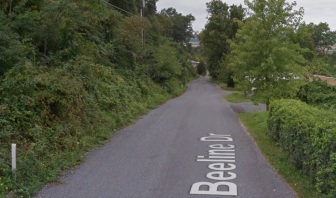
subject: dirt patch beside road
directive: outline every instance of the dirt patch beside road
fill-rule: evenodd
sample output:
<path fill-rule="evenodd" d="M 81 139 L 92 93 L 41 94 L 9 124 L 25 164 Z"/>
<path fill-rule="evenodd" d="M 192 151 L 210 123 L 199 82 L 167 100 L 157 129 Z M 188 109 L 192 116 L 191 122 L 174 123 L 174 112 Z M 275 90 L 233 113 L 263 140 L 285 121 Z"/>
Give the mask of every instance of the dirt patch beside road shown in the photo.
<path fill-rule="evenodd" d="M 260 111 L 266 111 L 266 105 L 262 104 L 255 105 L 251 102 L 245 102 L 241 103 L 230 103 L 230 105 L 234 112 L 239 113 L 251 112 Z"/>
<path fill-rule="evenodd" d="M 315 77 L 316 77 L 322 80 L 322 81 L 326 81 L 328 84 L 332 85 L 336 85 L 336 78 L 332 77 L 323 76 L 319 75 L 315 75 Z"/>

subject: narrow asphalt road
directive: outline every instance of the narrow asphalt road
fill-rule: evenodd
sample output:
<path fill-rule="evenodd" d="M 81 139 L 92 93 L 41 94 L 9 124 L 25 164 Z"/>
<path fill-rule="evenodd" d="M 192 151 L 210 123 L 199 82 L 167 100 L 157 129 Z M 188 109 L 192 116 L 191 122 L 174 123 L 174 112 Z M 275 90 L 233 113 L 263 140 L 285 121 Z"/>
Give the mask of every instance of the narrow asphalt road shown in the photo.
<path fill-rule="evenodd" d="M 205 78 L 201 78 L 192 82 L 185 94 L 166 103 L 139 119 L 135 124 L 120 131 L 104 146 L 89 153 L 84 163 L 78 168 L 66 174 L 60 178 L 61 184 L 46 186 L 37 194 L 36 198 L 183 198 L 230 197 L 253 198 L 291 198 L 296 196 L 292 190 L 273 170 L 257 148 L 251 138 L 241 125 L 230 105 L 223 98 L 224 92 Z"/>

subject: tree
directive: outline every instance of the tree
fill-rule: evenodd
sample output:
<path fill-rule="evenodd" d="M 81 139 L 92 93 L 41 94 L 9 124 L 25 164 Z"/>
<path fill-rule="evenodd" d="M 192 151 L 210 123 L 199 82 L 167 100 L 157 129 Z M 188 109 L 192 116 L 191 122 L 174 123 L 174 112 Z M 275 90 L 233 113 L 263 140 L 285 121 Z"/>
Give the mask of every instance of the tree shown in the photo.
<path fill-rule="evenodd" d="M 201 32 L 200 36 L 201 42 L 204 52 L 203 52 L 207 58 L 207 62 L 209 71 L 211 76 L 215 79 L 222 77 L 229 84 L 230 78 L 233 72 L 229 72 L 225 64 L 225 62 L 227 55 L 230 51 L 228 40 L 230 39 L 234 39 L 236 33 L 238 29 L 238 25 L 236 21 L 244 19 L 244 10 L 241 5 L 239 6 L 233 5 L 229 6 L 221 1 L 213 0 L 207 4 L 207 11 L 209 15 L 207 24 L 206 25 L 204 31 Z"/>
<path fill-rule="evenodd" d="M 153 15 L 156 14 L 157 10 L 156 4 L 158 0 L 146 0 L 145 3 L 145 16 L 148 17 Z"/>
<path fill-rule="evenodd" d="M 53 179 L 60 171 L 70 167 L 80 158 L 80 153 L 109 136 L 107 128 L 113 128 L 124 125 L 131 115 L 142 112 L 145 107 L 152 106 L 167 98 L 182 93 L 186 82 L 196 75 L 194 69 L 188 62 L 188 53 L 184 45 L 173 41 L 173 31 L 179 30 L 180 40 L 187 40 L 191 19 L 179 14 L 172 17 L 156 13 L 156 0 L 146 0 L 145 18 L 139 16 L 140 0 L 79 0 L 75 1 L 63 0 L 0 0 L 0 145 L 0 197 L 31 197 L 43 183 Z M 8 164 L 10 160 L 10 149 L 7 145 L 13 142 L 20 142 L 18 164 L 19 168 L 14 181 Z M 142 29 L 145 33 L 145 43 L 142 42 Z M 98 130 L 92 123 L 100 127 L 102 122 L 104 127 Z M 117 9 L 116 5 L 125 11 Z M 170 31 L 164 28 L 170 26 Z M 59 163 L 60 160 L 68 163 Z"/>
<path fill-rule="evenodd" d="M 32 56 L 33 53 L 30 52 L 34 51 L 30 45 L 25 45 L 21 41 L 19 35 L 10 28 L 9 20 L 4 12 L 0 10 L 0 77 L 8 70 L 16 65 L 25 61 L 25 59 L 28 55 Z"/>
<path fill-rule="evenodd" d="M 175 42 L 182 43 L 187 43 L 193 36 L 192 22 L 196 20 L 194 16 L 190 14 L 186 15 L 185 16 L 180 13 L 177 12 L 175 8 L 169 8 L 167 9 L 163 9 L 161 12 L 162 15 L 169 17 L 172 22 L 171 30 L 172 35 L 171 36 Z"/>
<path fill-rule="evenodd" d="M 165 81 L 169 80 L 174 77 L 177 77 L 181 75 L 181 64 L 177 58 L 178 54 L 177 50 L 173 48 L 173 44 L 168 41 L 167 41 L 163 43 L 156 49 L 155 56 L 155 60 L 157 63 L 156 67 L 157 65 L 158 72 L 152 76 L 155 81 L 161 83 Z M 152 68 L 155 67 L 153 64 Z"/>
<path fill-rule="evenodd" d="M 199 75 L 203 75 L 203 77 L 206 73 L 206 67 L 204 62 L 202 61 L 198 64 L 197 68 L 197 72 Z"/>
<path fill-rule="evenodd" d="M 312 36 L 314 41 L 315 49 L 319 54 L 324 54 L 328 52 L 331 48 L 331 46 L 335 45 L 336 41 L 336 30 L 335 32 L 330 30 L 329 25 L 330 24 L 324 23 L 320 23 L 317 25 L 315 25 L 311 23 L 310 25 L 312 30 Z"/>
<path fill-rule="evenodd" d="M 241 22 L 241 28 L 238 32 L 237 37 L 237 42 L 231 41 L 232 51 L 229 58 L 229 65 L 234 72 L 234 78 L 246 92 L 252 94 L 253 101 L 257 103 L 259 102 L 266 103 L 267 109 L 272 99 L 291 97 L 296 94 L 300 84 L 300 81 L 303 77 L 303 71 L 302 66 L 305 61 L 302 55 L 303 50 L 299 44 L 295 44 L 291 39 L 295 29 L 299 26 L 303 13 L 302 9 L 294 11 L 295 3 L 288 3 L 284 0 L 256 0 L 250 1 L 246 0 L 245 2 L 249 9 L 249 17 L 244 24 Z"/>
<path fill-rule="evenodd" d="M 313 60 L 316 56 L 315 45 L 314 40 L 312 34 L 313 25 L 311 24 L 309 24 L 301 23 L 296 31 L 296 32 L 293 36 L 292 40 L 296 43 L 300 44 L 301 47 L 306 49 L 303 55 L 306 60 L 313 61 Z"/>
<path fill-rule="evenodd" d="M 138 13 L 139 13 L 140 9 L 140 6 L 142 2 L 138 0 L 123 0 L 125 1 L 117 0 L 109 0 L 109 4 L 110 2 L 111 4 L 128 12 L 135 13 L 133 14 Z"/>

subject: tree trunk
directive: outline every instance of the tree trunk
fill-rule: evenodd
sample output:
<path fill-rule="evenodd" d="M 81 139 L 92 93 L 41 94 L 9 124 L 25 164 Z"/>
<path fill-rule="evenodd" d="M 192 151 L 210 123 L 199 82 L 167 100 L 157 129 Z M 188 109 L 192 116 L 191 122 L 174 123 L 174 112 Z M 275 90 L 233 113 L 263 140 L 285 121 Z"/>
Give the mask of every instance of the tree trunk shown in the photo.
<path fill-rule="evenodd" d="M 266 111 L 269 111 L 270 101 L 270 99 L 267 99 L 266 102 Z"/>
<path fill-rule="evenodd" d="M 44 44 L 44 55 L 47 56 L 47 41 L 45 39 Z"/>
<path fill-rule="evenodd" d="M 12 6 L 12 1 L 14 0 L 8 0 L 9 6 L 9 11 L 8 16 L 11 22 L 11 20 Z"/>

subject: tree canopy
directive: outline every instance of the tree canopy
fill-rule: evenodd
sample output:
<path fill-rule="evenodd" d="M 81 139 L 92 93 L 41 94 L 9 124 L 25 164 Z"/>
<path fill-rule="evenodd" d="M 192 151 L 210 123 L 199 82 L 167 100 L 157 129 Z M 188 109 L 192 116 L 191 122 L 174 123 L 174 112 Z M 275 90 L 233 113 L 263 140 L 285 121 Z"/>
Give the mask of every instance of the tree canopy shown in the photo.
<path fill-rule="evenodd" d="M 237 34 L 236 41 L 231 42 L 232 51 L 229 60 L 230 67 L 234 72 L 235 79 L 244 90 L 252 95 L 252 99 L 256 102 L 266 103 L 268 105 L 272 99 L 289 97 L 295 94 L 300 84 L 299 82 L 303 77 L 303 67 L 305 60 L 302 55 L 304 50 L 300 45 L 293 42 L 292 37 L 301 22 L 303 10 L 294 10 L 296 3 L 288 3 L 284 0 L 254 0 L 245 2 L 249 9 L 249 16 L 245 23 L 241 23 L 241 28 Z"/>
<path fill-rule="evenodd" d="M 233 5 L 229 6 L 221 1 L 214 0 L 207 3 L 208 21 L 206 25 L 204 30 L 200 33 L 200 37 L 204 55 L 205 56 L 209 71 L 211 76 L 215 79 L 223 77 L 228 80 L 232 74 L 227 68 L 225 64 L 225 61 L 230 51 L 230 47 L 228 41 L 235 38 L 236 33 L 238 29 L 238 21 L 242 21 L 245 15 L 244 10 L 241 5 L 239 6 Z"/>
<path fill-rule="evenodd" d="M 322 23 L 316 24 L 318 25 L 311 23 L 309 25 L 311 29 L 312 37 L 314 42 L 315 50 L 319 53 L 326 53 L 332 48 L 330 47 L 336 44 L 336 31 L 331 31 L 329 25 L 329 24 L 320 22 Z"/>
<path fill-rule="evenodd" d="M 19 1 L 0 1 L 0 144 L 0 197 L 31 197 L 43 183 L 55 180 L 60 171 L 73 166 L 79 162 L 84 151 L 107 139 L 115 129 L 122 127 L 132 119 L 167 99 L 182 93 L 188 81 L 196 76 L 196 71 L 187 60 L 193 55 L 184 44 L 192 34 L 191 22 L 195 19 L 192 15 L 184 15 L 171 8 L 168 16 L 156 11 L 156 0 L 146 0 L 144 17 L 140 17 L 140 1 L 136 0 L 98 0 L 82 0 L 78 1 L 60 0 L 55 1 L 33 0 L 21 0 Z M 18 141 L 18 164 L 19 169 L 14 182 L 9 165 L 9 144 Z"/>
<path fill-rule="evenodd" d="M 169 8 L 167 9 L 163 9 L 160 13 L 161 15 L 169 17 L 171 20 L 171 24 L 167 24 L 171 26 L 166 27 L 168 29 L 170 29 L 170 35 L 173 39 L 176 42 L 183 43 L 187 43 L 193 36 L 192 22 L 195 21 L 195 17 L 190 14 L 184 16 L 180 13 L 177 12 L 175 8 Z"/>

